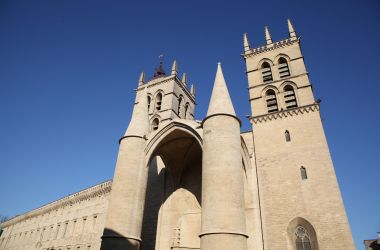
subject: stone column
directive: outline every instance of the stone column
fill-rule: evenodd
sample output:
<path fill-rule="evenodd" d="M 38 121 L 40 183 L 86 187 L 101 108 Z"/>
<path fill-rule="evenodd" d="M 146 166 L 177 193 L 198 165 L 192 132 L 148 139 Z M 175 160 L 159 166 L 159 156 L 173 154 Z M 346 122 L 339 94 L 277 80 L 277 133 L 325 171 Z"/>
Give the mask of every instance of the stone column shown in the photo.
<path fill-rule="evenodd" d="M 244 199 L 243 172 L 241 150 L 240 127 L 240 122 L 235 113 L 226 85 L 221 68 L 219 63 L 207 116 L 203 121 L 203 148 L 202 171 L 202 217 L 201 250 L 247 250 L 247 242 Z"/>
<path fill-rule="evenodd" d="M 141 241 L 141 232 L 145 199 L 148 171 L 144 150 L 146 143 L 145 136 L 149 127 L 148 121 L 147 100 L 145 89 L 139 103 L 135 104 L 130 124 L 125 135 L 120 141 L 120 145 L 118 157 L 116 165 L 105 226 L 102 238 L 101 250 L 139 250 Z"/>

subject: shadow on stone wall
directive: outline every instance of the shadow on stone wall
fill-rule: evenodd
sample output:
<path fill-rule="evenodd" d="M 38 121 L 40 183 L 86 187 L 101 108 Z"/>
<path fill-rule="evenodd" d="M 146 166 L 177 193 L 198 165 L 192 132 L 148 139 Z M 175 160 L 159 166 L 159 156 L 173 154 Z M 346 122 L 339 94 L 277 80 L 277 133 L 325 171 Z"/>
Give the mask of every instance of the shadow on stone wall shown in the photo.
<path fill-rule="evenodd" d="M 101 250 L 115 250 L 119 249 L 128 250 L 139 250 L 140 246 L 140 243 L 136 240 L 127 239 L 117 232 L 114 231 L 110 229 L 105 228 L 103 234 L 101 245 Z"/>

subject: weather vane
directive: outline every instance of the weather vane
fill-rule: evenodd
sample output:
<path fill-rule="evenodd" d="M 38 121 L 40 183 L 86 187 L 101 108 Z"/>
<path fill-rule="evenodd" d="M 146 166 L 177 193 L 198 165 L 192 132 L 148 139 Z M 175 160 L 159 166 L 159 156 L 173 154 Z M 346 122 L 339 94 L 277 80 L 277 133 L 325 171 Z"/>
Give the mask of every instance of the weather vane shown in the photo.
<path fill-rule="evenodd" d="M 163 59 L 164 55 L 162 54 L 160 54 L 159 57 L 160 63 L 163 63 Z"/>

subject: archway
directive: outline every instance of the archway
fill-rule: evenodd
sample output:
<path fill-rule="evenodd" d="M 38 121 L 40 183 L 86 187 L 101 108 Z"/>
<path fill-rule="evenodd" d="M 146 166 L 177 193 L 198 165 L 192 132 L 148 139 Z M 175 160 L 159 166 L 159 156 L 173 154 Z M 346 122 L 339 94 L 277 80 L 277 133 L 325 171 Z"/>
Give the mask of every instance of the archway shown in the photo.
<path fill-rule="evenodd" d="M 173 127 L 165 132 L 158 131 L 153 148 L 150 149 L 151 153 L 149 163 L 149 170 L 142 229 L 142 250 L 148 250 L 195 249 L 199 248 L 200 218 L 201 207 L 202 171 L 202 150 L 199 138 L 194 133 L 195 131 L 188 130 L 183 127 Z"/>

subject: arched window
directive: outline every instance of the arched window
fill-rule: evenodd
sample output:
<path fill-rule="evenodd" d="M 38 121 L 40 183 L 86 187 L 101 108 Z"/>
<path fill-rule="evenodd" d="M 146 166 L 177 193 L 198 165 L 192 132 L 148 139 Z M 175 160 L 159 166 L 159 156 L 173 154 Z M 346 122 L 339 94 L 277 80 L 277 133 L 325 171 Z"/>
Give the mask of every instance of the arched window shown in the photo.
<path fill-rule="evenodd" d="M 295 245 L 296 243 L 296 250 L 312 250 L 310 239 L 310 237 L 306 229 L 303 227 L 299 225 L 298 225 L 295 232 L 296 240 Z"/>
<path fill-rule="evenodd" d="M 178 99 L 178 108 L 177 112 L 179 117 L 181 116 L 181 107 L 183 99 L 184 98 L 180 95 Z"/>
<path fill-rule="evenodd" d="M 148 107 L 148 111 L 149 113 L 151 102 L 151 96 L 148 95 L 147 97 Z"/>
<path fill-rule="evenodd" d="M 285 131 L 285 136 L 286 142 L 290 142 L 291 141 L 290 134 L 288 130 Z"/>
<path fill-rule="evenodd" d="M 288 63 L 286 59 L 282 57 L 280 57 L 278 61 L 278 65 L 279 73 L 280 78 L 282 78 L 290 76 L 290 73 Z"/>
<path fill-rule="evenodd" d="M 278 107 L 277 103 L 276 94 L 274 90 L 270 89 L 266 91 L 266 101 L 268 112 L 268 113 L 273 112 L 274 112 L 278 111 Z"/>
<path fill-rule="evenodd" d="M 189 103 L 186 103 L 185 108 L 185 117 L 183 118 L 187 119 L 188 117 L 189 107 Z"/>
<path fill-rule="evenodd" d="M 300 170 L 301 178 L 302 180 L 306 180 L 307 178 L 307 172 L 305 167 L 301 166 Z"/>
<path fill-rule="evenodd" d="M 287 109 L 297 107 L 297 102 L 294 89 L 291 85 L 286 85 L 284 88 L 284 94 L 285 104 Z"/>
<path fill-rule="evenodd" d="M 160 119 L 156 118 L 154 120 L 153 118 L 152 125 L 152 131 L 154 131 L 158 129 L 159 124 L 159 120 Z"/>
<path fill-rule="evenodd" d="M 156 96 L 155 102 L 156 102 L 155 104 L 156 110 L 160 111 L 161 110 L 162 98 L 162 93 L 158 93 Z"/>
<path fill-rule="evenodd" d="M 268 82 L 273 80 L 270 64 L 268 62 L 264 62 L 262 65 L 262 69 L 263 83 Z"/>

